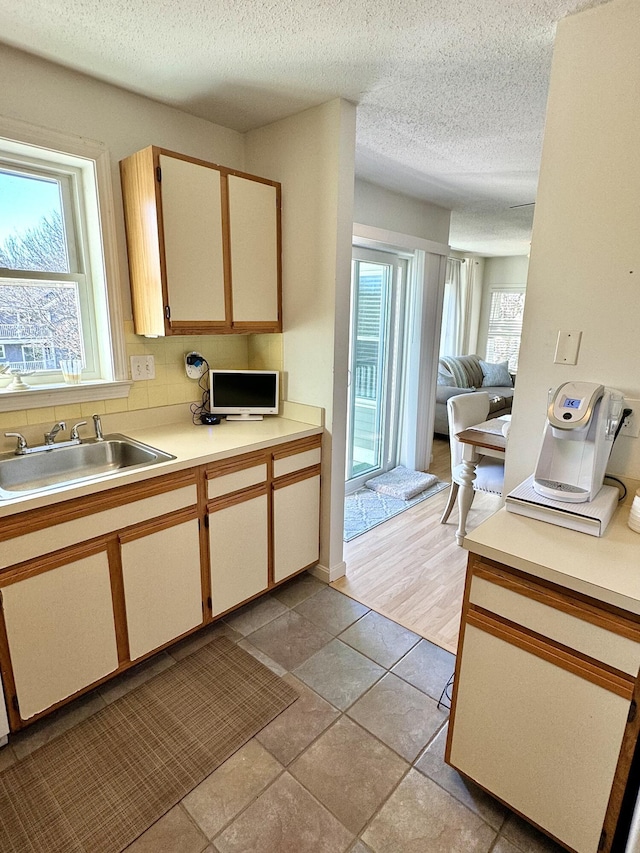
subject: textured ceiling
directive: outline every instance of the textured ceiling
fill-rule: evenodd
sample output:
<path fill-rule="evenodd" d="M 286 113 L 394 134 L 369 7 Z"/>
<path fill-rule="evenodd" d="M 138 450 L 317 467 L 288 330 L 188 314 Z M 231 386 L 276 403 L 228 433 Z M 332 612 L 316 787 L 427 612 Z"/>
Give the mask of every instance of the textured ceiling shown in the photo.
<path fill-rule="evenodd" d="M 555 23 L 567 15 L 598 4 L 604 0 L 392 0 L 263 0 L 259 3 L 200 0 L 30 0 L 26 3 L 10 2 L 0 5 L 0 41 L 242 132 L 260 126 L 340 95 L 358 105 L 356 166 L 359 177 L 452 209 L 451 246 L 488 255 L 527 253 L 534 206 L 510 208 L 532 202 L 535 196 Z"/>

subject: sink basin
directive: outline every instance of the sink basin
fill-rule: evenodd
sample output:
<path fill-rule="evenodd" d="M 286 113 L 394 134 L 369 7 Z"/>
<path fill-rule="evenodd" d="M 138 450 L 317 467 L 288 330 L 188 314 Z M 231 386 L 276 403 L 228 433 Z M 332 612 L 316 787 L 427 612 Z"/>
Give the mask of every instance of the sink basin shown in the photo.
<path fill-rule="evenodd" d="M 106 435 L 103 441 L 87 440 L 77 445 L 56 448 L 54 444 L 50 449 L 20 456 L 13 453 L 0 453 L 0 498 L 5 500 L 29 494 L 34 494 L 69 485 L 79 484 L 123 471 L 143 468 L 177 458 L 172 455 L 120 434 Z"/>

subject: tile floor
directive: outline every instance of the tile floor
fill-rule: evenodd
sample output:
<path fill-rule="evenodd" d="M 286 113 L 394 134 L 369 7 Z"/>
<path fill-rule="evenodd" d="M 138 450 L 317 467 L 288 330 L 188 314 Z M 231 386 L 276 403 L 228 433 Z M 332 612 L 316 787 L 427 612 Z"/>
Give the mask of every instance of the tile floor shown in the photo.
<path fill-rule="evenodd" d="M 301 697 L 199 785 L 127 849 L 127 853 L 373 853 L 548 853 L 561 849 L 480 790 L 467 783 L 443 761 L 448 713 L 436 702 L 454 667 L 454 656 L 305 574 L 121 677 L 11 739 L 10 745 L 0 752 L 0 770 L 223 632 L 298 688 Z"/>

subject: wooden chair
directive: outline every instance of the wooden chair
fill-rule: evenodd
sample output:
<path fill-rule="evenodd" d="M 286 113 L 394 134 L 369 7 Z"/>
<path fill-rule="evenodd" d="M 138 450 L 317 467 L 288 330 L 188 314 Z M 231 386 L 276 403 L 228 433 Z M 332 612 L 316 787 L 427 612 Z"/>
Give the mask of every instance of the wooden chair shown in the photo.
<path fill-rule="evenodd" d="M 448 399 L 447 404 L 451 458 L 451 486 L 446 507 L 441 518 L 441 523 L 446 523 L 455 505 L 461 480 L 463 451 L 463 444 L 456 439 L 456 435 L 469 427 L 487 420 L 490 407 L 488 392 L 474 392 L 467 394 L 457 395 Z M 504 461 L 483 455 L 478 462 L 476 469 L 476 476 L 473 484 L 474 492 L 479 491 L 501 495 L 504 485 Z"/>

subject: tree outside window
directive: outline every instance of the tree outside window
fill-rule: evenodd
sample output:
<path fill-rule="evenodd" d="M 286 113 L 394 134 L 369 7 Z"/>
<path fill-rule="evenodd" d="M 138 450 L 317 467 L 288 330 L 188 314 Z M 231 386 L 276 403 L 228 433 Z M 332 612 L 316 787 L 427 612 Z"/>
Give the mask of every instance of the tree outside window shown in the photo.
<path fill-rule="evenodd" d="M 71 211 L 64 204 L 65 188 L 63 180 L 15 171 L 0 169 L 0 345 L 2 349 L 1 361 L 13 369 L 28 372 L 59 371 L 61 359 L 73 357 L 84 359 L 84 352 L 77 270 L 71 268 L 70 258 L 74 259 Z"/>

